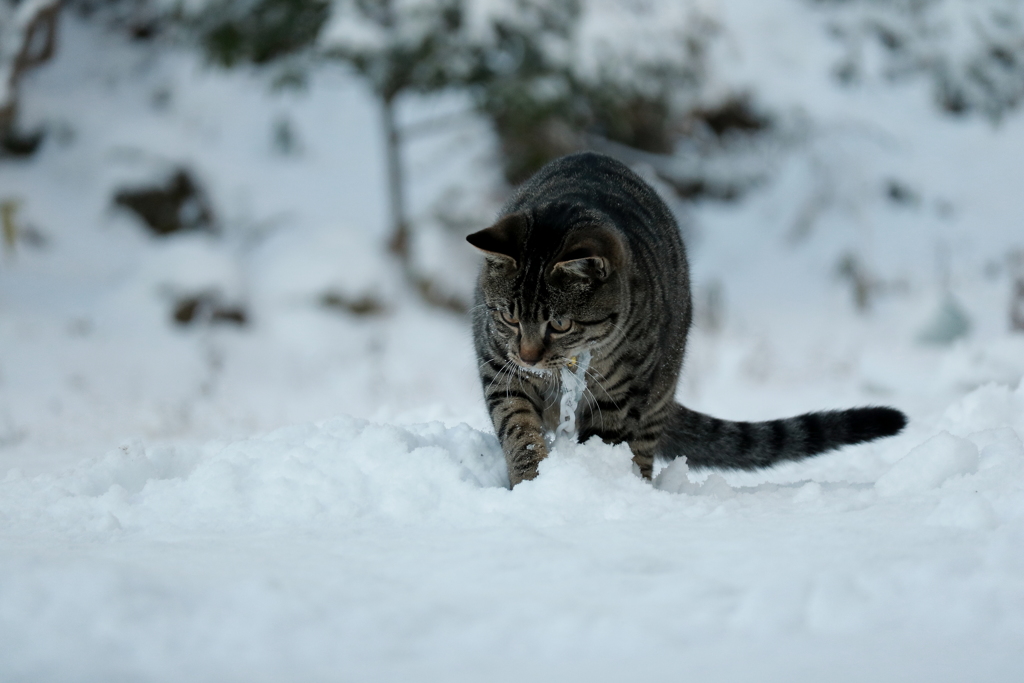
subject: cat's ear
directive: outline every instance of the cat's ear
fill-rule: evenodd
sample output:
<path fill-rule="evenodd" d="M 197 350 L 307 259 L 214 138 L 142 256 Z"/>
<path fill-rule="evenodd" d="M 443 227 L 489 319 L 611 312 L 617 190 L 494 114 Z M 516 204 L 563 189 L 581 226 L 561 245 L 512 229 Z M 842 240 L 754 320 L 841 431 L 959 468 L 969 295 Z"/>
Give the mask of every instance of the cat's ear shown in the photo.
<path fill-rule="evenodd" d="M 615 268 L 621 265 L 623 249 L 619 236 L 610 230 L 591 230 L 581 238 L 571 241 L 563 250 L 553 267 L 554 272 L 559 272 L 572 276 L 603 281 L 609 277 Z"/>
<path fill-rule="evenodd" d="M 472 245 L 484 253 L 489 260 L 516 266 L 527 225 L 526 217 L 521 214 L 511 214 L 502 218 L 492 226 L 478 232 L 468 235 L 466 239 Z"/>
<path fill-rule="evenodd" d="M 578 258 L 559 262 L 555 264 L 554 269 L 555 271 L 582 278 L 601 280 L 606 280 L 611 271 L 610 265 L 607 259 L 599 256 L 589 256 L 591 257 Z"/>

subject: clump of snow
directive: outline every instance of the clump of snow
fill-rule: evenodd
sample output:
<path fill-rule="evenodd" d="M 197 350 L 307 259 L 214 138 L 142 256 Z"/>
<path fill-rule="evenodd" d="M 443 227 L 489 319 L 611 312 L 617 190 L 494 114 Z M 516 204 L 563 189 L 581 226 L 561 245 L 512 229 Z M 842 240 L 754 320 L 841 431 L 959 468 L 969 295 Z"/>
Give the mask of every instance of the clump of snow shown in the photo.
<path fill-rule="evenodd" d="M 997 523 L 997 518 L 990 502 L 983 496 L 977 493 L 962 493 L 951 495 L 943 498 L 936 509 L 926 520 L 928 524 L 961 528 L 969 530 L 988 530 L 994 528 Z"/>

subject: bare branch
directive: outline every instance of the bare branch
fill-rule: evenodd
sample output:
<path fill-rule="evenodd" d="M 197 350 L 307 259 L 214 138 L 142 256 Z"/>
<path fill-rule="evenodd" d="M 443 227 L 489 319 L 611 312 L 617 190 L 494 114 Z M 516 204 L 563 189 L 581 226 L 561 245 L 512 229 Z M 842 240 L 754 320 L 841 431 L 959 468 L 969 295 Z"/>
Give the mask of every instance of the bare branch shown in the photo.
<path fill-rule="evenodd" d="M 49 60 L 56 50 L 58 17 L 62 5 L 61 0 L 24 0 L 11 11 L 11 15 L 0 24 L 0 138 L 6 137 L 15 123 L 18 107 L 18 85 L 25 72 Z"/>

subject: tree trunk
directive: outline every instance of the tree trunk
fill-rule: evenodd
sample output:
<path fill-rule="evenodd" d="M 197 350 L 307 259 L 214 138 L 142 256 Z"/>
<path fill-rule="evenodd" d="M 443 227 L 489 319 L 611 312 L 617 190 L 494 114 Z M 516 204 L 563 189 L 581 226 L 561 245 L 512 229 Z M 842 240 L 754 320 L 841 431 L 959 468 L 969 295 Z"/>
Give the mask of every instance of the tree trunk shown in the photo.
<path fill-rule="evenodd" d="M 468 305 L 458 297 L 440 291 L 436 283 L 415 271 L 412 265 L 409 240 L 410 232 L 406 212 L 406 181 L 401 156 L 401 148 L 403 137 L 396 120 L 394 96 L 381 98 L 383 124 L 385 132 L 387 176 L 391 224 L 391 235 L 388 242 L 388 247 L 401 261 L 406 279 L 428 304 L 462 314 L 468 310 Z"/>
<path fill-rule="evenodd" d="M 395 113 L 395 97 L 382 98 L 382 116 L 385 134 L 387 174 L 391 227 L 391 234 L 388 244 L 389 248 L 402 262 L 404 267 L 409 268 L 409 229 L 406 215 L 405 196 L 405 180 L 401 157 L 401 134 L 398 128 Z"/>

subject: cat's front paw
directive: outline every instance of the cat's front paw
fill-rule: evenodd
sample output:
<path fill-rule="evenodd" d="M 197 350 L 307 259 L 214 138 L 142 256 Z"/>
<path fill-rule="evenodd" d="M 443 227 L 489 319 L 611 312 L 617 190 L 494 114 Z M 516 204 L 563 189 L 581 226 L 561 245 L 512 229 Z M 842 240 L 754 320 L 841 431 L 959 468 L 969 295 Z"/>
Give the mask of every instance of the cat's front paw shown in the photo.
<path fill-rule="evenodd" d="M 511 457 L 507 457 L 507 461 L 510 483 L 513 488 L 522 481 L 533 480 L 538 476 L 538 468 L 540 463 L 547 455 L 546 449 L 542 444 L 530 443 L 522 450 L 517 452 Z"/>
<path fill-rule="evenodd" d="M 532 480 L 538 476 L 538 465 L 535 463 L 525 468 L 509 468 L 509 476 L 511 487 L 513 488 L 523 481 Z"/>

